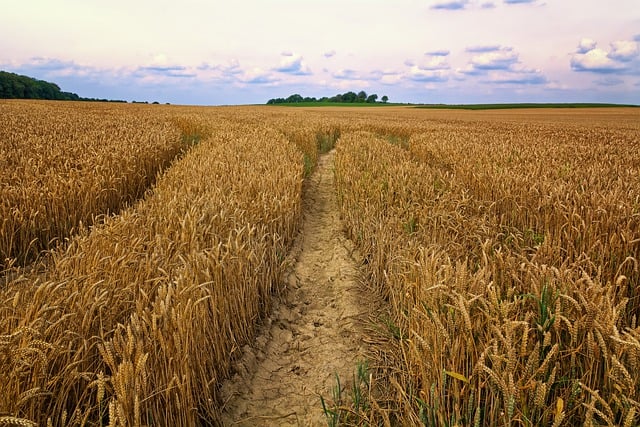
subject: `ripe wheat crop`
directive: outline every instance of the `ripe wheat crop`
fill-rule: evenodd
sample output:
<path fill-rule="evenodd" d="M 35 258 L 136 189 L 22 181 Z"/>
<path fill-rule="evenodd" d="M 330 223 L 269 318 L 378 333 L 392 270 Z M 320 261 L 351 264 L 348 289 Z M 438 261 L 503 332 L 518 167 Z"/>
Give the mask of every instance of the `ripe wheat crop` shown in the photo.
<path fill-rule="evenodd" d="M 391 420 L 400 425 L 636 425 L 640 420 L 640 294 L 638 290 L 640 251 L 640 131 L 636 113 L 480 113 L 399 109 L 317 110 L 249 107 L 213 108 L 7 102 L 0 105 L 4 122 L 0 128 L 0 210 L 3 259 L 31 260 L 55 238 L 69 241 L 53 250 L 40 268 L 8 275 L 0 289 L 0 423 L 23 425 L 193 425 L 219 422 L 218 388 L 230 372 L 231 362 L 253 338 L 256 324 L 269 312 L 272 293 L 279 292 L 290 246 L 300 226 L 304 176 L 312 173 L 321 152 L 336 146 L 336 193 L 346 231 L 362 253 L 364 281 L 388 303 L 391 316 L 384 320 L 391 345 L 383 350 L 387 391 L 371 404 L 363 421 Z M 78 226 L 103 213 L 114 213 L 86 228 Z"/>
<path fill-rule="evenodd" d="M 41 251 L 54 247 L 80 227 L 91 225 L 97 217 L 116 213 L 124 206 L 140 198 L 153 182 L 158 172 L 169 164 L 185 147 L 180 128 L 163 116 L 131 106 L 105 107 L 98 104 L 69 104 L 15 101 L 4 101 L 0 106 L 2 121 L 0 125 L 0 271 L 12 265 L 24 265 L 36 259 Z"/>
<path fill-rule="evenodd" d="M 501 121 L 487 115 L 480 120 L 458 115 L 466 120 L 422 122 L 400 136 L 375 132 L 342 132 L 336 161 L 337 189 L 349 235 L 363 250 L 371 283 L 391 302 L 395 316 L 389 322 L 401 368 L 390 369 L 393 411 L 399 423 L 435 425 L 550 425 L 582 424 L 636 425 L 640 410 L 639 339 L 640 292 L 638 287 L 640 251 L 640 153 L 638 125 L 629 127 L 626 121 L 597 121 L 589 124 L 539 119 L 540 123 L 513 116 Z"/>
<path fill-rule="evenodd" d="M 16 422 L 59 425 L 185 425 L 217 422 L 220 410 L 217 388 L 229 374 L 230 362 L 253 337 L 256 324 L 269 310 L 272 294 L 279 291 L 289 248 L 300 226 L 305 156 L 316 161 L 320 141 L 335 141 L 332 125 L 319 118 L 305 123 L 295 117 L 262 116 L 260 109 L 232 109 L 164 108 L 140 110 L 151 118 L 156 116 L 190 148 L 163 173 L 142 200 L 90 228 L 79 230 L 65 246 L 51 252 L 44 267 L 10 277 L 0 290 L 0 375 L 3 379 L 0 413 L 12 415 Z M 162 137 L 165 127 L 141 129 L 154 139 Z M 290 125 L 299 129 L 295 134 L 282 131 Z"/>

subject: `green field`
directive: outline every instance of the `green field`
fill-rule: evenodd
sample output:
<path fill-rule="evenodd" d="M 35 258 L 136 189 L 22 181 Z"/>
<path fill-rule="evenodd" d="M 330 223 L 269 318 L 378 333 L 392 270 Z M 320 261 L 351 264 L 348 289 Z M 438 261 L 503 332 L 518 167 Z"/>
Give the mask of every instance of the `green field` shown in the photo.
<path fill-rule="evenodd" d="M 400 103 L 350 103 L 328 102 L 299 102 L 295 103 L 287 103 L 273 104 L 278 106 L 295 107 L 376 107 L 407 106 L 424 109 L 443 109 L 466 110 L 487 110 L 510 109 L 521 109 L 536 108 L 540 109 L 547 108 L 603 108 L 626 107 L 640 107 L 639 105 L 625 104 L 595 103 L 513 103 L 481 104 L 422 104 Z"/>
<path fill-rule="evenodd" d="M 472 110 L 512 109 L 537 108 L 597 108 L 620 107 L 638 107 L 638 105 L 629 105 L 602 103 L 508 103 L 502 104 L 438 104 L 416 105 L 416 108 L 445 109 Z"/>

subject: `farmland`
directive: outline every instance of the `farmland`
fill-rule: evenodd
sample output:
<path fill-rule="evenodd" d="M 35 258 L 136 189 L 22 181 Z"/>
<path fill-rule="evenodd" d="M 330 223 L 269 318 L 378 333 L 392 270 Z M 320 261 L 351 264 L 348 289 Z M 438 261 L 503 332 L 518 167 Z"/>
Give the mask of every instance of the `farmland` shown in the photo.
<path fill-rule="evenodd" d="M 0 257 L 4 271 L 0 283 L 0 424 L 50 425 L 190 425 L 222 422 L 220 389 L 232 373 L 241 348 L 253 346 L 258 326 L 271 312 L 274 295 L 285 294 L 290 252 L 299 233 L 314 233 L 302 225 L 305 188 L 324 153 L 335 146 L 332 184 L 342 227 L 359 254 L 359 282 L 382 302 L 388 315 L 373 320 L 384 333 L 370 363 L 377 385 L 366 405 L 335 404 L 334 421 L 380 425 L 637 425 L 640 420 L 640 115 L 636 109 L 449 111 L 395 107 L 375 108 L 200 107 L 117 105 L 7 101 L 0 103 Z"/>

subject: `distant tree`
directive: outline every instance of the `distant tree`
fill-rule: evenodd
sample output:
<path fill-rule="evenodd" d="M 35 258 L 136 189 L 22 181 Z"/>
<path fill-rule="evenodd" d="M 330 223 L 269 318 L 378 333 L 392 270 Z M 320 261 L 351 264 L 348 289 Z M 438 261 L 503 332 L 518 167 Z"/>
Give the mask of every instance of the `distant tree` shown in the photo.
<path fill-rule="evenodd" d="M 357 93 L 349 91 L 342 94 L 338 94 L 334 96 L 317 98 L 313 97 L 303 97 L 298 94 L 293 94 L 286 98 L 275 98 L 267 100 L 267 104 L 271 105 L 276 104 L 294 103 L 305 102 L 312 103 L 316 102 L 345 103 L 376 103 L 378 99 L 378 95 L 376 94 L 367 95 L 365 91 L 361 91 Z M 388 102 L 388 98 L 386 95 L 382 97 L 382 102 Z"/>
<path fill-rule="evenodd" d="M 356 93 L 351 91 L 350 91 L 343 94 L 342 95 L 341 101 L 337 101 L 339 102 L 352 103 L 356 102 L 358 98 Z"/>
<path fill-rule="evenodd" d="M 287 104 L 288 103 L 296 103 L 303 102 L 304 100 L 302 96 L 298 94 L 294 94 L 290 96 L 286 99 Z"/>
<path fill-rule="evenodd" d="M 20 81 L 15 81 L 13 85 L 13 89 L 15 97 L 19 99 L 24 99 L 25 97 L 25 85 Z"/>
<path fill-rule="evenodd" d="M 58 85 L 26 76 L 8 72 L 0 71 L 0 98 L 31 99 L 91 101 L 108 101 L 104 99 L 82 98 L 74 93 L 62 91 Z"/>
<path fill-rule="evenodd" d="M 389 99 L 388 96 L 384 95 L 381 99 L 383 103 L 387 103 Z"/>

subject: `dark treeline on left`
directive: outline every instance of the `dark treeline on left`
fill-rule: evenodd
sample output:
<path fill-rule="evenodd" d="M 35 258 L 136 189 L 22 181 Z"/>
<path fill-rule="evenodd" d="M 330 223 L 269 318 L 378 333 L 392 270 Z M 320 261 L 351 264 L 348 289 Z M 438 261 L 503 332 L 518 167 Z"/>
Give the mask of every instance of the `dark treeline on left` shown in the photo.
<path fill-rule="evenodd" d="M 92 101 L 127 102 L 125 101 L 113 101 L 105 99 L 84 98 L 74 93 L 62 91 L 58 85 L 26 76 L 8 72 L 0 71 L 0 99 L 29 99 L 52 100 Z"/>

